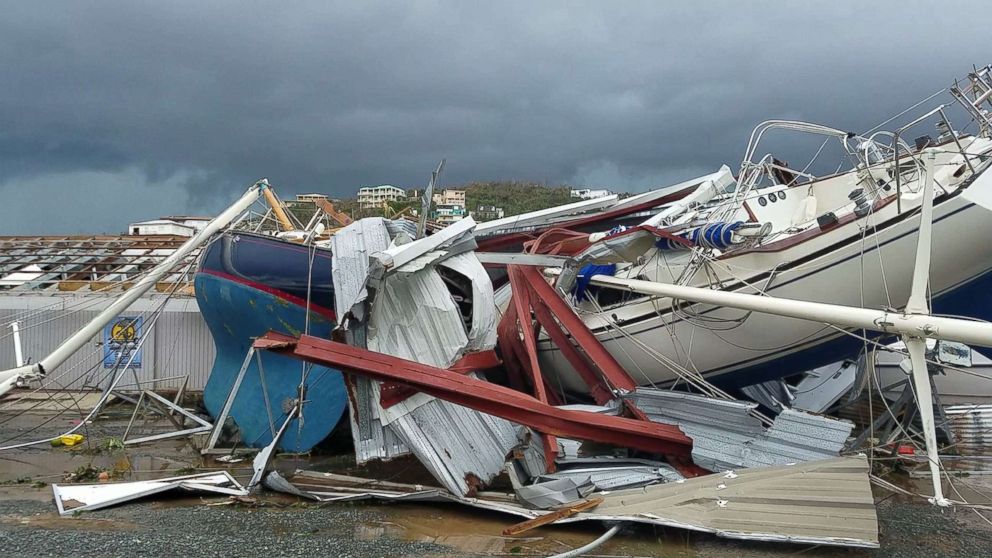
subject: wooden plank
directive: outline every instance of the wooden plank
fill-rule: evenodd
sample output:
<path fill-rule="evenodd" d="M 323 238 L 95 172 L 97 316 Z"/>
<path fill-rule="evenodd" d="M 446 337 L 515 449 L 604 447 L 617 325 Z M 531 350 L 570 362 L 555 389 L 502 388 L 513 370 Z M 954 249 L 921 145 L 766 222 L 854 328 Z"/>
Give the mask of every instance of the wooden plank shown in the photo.
<path fill-rule="evenodd" d="M 573 504 L 568 506 L 548 513 L 539 517 L 515 524 L 503 530 L 502 534 L 505 536 L 514 536 L 532 529 L 552 523 L 558 520 L 563 519 L 594 508 L 603 502 L 604 498 L 600 497 L 596 497 Z"/>

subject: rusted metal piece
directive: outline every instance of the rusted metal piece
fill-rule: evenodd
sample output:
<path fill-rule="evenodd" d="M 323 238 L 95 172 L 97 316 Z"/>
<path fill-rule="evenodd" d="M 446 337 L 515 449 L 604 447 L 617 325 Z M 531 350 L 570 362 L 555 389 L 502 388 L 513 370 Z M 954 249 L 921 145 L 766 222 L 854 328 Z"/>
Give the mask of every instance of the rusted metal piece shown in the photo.
<path fill-rule="evenodd" d="M 311 362 L 370 377 L 382 381 L 393 381 L 407 385 L 428 395 L 533 428 L 543 433 L 570 438 L 594 441 L 658 454 L 688 455 L 692 442 L 681 430 L 674 426 L 588 412 L 558 408 L 511 389 L 450 371 L 310 336 L 302 336 L 294 347 L 278 348 L 278 352 Z"/>
<path fill-rule="evenodd" d="M 503 530 L 502 534 L 505 536 L 515 536 L 538 527 L 543 526 L 564 518 L 571 517 L 579 513 L 593 509 L 605 500 L 601 497 L 597 497 L 588 499 L 548 513 L 536 518 L 515 524 Z"/>

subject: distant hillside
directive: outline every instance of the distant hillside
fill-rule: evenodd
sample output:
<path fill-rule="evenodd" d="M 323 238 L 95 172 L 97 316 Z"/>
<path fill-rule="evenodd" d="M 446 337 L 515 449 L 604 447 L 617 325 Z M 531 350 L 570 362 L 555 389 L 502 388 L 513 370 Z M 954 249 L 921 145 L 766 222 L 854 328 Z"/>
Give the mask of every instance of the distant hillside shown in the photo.
<path fill-rule="evenodd" d="M 448 189 L 466 191 L 466 208 L 468 212 L 476 211 L 480 205 L 503 208 L 505 217 L 579 201 L 570 197 L 570 187 L 566 185 L 549 186 L 541 183 L 522 181 L 478 181 L 458 185 L 450 184 L 436 190 L 441 191 Z M 390 203 L 389 208 L 361 209 L 355 197 L 336 201 L 335 207 L 356 219 L 364 217 L 381 216 L 389 217 L 404 208 L 419 209 L 419 201 L 399 200 Z M 299 217 L 305 222 L 309 219 L 309 215 Z"/>
<path fill-rule="evenodd" d="M 469 211 L 474 211 L 481 205 L 502 207 L 506 216 L 519 214 L 569 203 L 573 201 L 570 197 L 570 188 L 566 186 L 548 186 L 540 183 L 517 181 L 491 181 L 487 182 L 473 182 L 459 186 L 446 186 L 451 189 L 466 189 L 466 206 Z"/>

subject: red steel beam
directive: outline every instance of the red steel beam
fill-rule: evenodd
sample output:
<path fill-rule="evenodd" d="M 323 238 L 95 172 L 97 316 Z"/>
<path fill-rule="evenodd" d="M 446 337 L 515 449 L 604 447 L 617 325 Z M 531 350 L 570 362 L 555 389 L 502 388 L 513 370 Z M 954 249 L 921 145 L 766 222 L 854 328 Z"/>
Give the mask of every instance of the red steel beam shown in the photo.
<path fill-rule="evenodd" d="M 631 392 L 638 386 L 617 361 L 605 348 L 580 318 L 536 268 L 522 266 L 518 268 L 537 299 L 549 309 L 571 335 L 591 361 L 602 373 L 609 384 L 615 388 Z"/>
<path fill-rule="evenodd" d="M 534 306 L 534 311 L 539 323 L 543 326 L 552 342 L 560 349 L 563 355 L 577 372 L 590 389 L 590 393 L 597 404 L 604 405 L 616 398 L 608 386 L 580 352 L 576 349 L 558 323 L 553 317 L 547 307 L 540 303 Z"/>
<path fill-rule="evenodd" d="M 664 455 L 689 455 L 693 443 L 678 427 L 633 419 L 575 410 L 566 410 L 546 404 L 530 396 L 508 388 L 446 370 L 310 336 L 302 336 L 294 347 L 276 346 L 273 350 L 313 363 L 371 377 L 377 380 L 403 383 L 434 397 L 524 425 L 546 434 L 576 439 L 587 440 Z M 267 335 L 258 346 L 262 349 Z"/>
<path fill-rule="evenodd" d="M 518 355 L 522 355 L 523 351 L 517 331 L 517 323 L 515 307 L 510 304 L 497 327 L 497 343 L 500 349 L 507 374 L 508 382 L 512 388 L 521 392 L 526 391 L 523 366 Z"/>
<path fill-rule="evenodd" d="M 518 267 L 510 266 L 508 270 L 509 278 L 513 292 L 511 302 L 514 306 L 522 333 L 535 397 L 544 404 L 549 403 L 549 391 L 553 394 L 546 380 L 541 372 L 537 356 L 537 334 L 539 326 L 535 328 L 531 316 L 531 311 L 533 304 L 530 296 L 531 292 L 524 283 Z M 552 472 L 556 471 L 557 441 L 554 436 L 544 433 L 539 433 L 547 471 Z M 516 335 L 515 329 L 511 334 Z"/>
<path fill-rule="evenodd" d="M 518 267 L 509 265 L 508 270 L 512 292 L 511 302 L 514 306 L 523 337 L 526 359 L 533 384 L 534 394 L 536 398 L 543 402 L 548 402 L 548 397 L 543 376 L 541 372 L 537 357 L 537 338 L 535 328 L 532 321 L 531 314 L 532 303 L 530 297 L 530 291 L 524 281 Z"/>

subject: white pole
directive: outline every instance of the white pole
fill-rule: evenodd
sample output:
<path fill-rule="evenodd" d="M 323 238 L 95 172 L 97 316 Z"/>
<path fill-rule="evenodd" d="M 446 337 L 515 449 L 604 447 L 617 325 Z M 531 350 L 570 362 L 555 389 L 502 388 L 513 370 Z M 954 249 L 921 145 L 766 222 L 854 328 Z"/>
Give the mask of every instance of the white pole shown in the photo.
<path fill-rule="evenodd" d="M 943 496 L 939 457 L 933 408 L 933 399 L 930 378 L 925 356 L 926 348 L 925 336 L 905 334 L 903 340 L 910 354 L 912 366 L 912 375 L 918 407 L 922 423 L 929 467 L 931 472 L 934 494 L 932 502 L 939 506 L 949 506 L 950 502 Z M 922 179 L 922 199 L 919 235 L 910 295 L 905 311 L 912 313 L 929 314 L 930 310 L 926 296 L 929 277 L 931 254 L 932 216 L 934 183 L 933 179 L 936 151 L 931 148 L 924 152 L 924 173 Z"/>
<path fill-rule="evenodd" d="M 964 343 L 992 347 L 992 323 L 988 323 L 926 315 L 918 315 L 804 301 L 750 294 L 739 293 L 599 275 L 594 275 L 589 282 L 594 285 L 650 295 L 747 310 L 837 325 L 843 327 L 958 341 Z"/>
<path fill-rule="evenodd" d="M 262 179 L 251 187 L 242 197 L 211 221 L 205 227 L 149 272 L 146 276 L 116 299 L 105 309 L 82 328 L 63 342 L 51 353 L 35 364 L 21 366 L 0 372 L 0 386 L 10 387 L 9 379 L 36 377 L 51 372 L 82 347 L 108 323 L 140 297 L 166 275 L 182 260 L 234 220 L 257 200 L 260 194 L 268 188 L 267 180 Z M 4 391 L 0 387 L 0 395 Z"/>
<path fill-rule="evenodd" d="M 10 324 L 12 332 L 15 356 L 15 367 L 21 367 L 24 363 L 21 340 L 19 332 L 19 323 L 15 321 Z"/>

